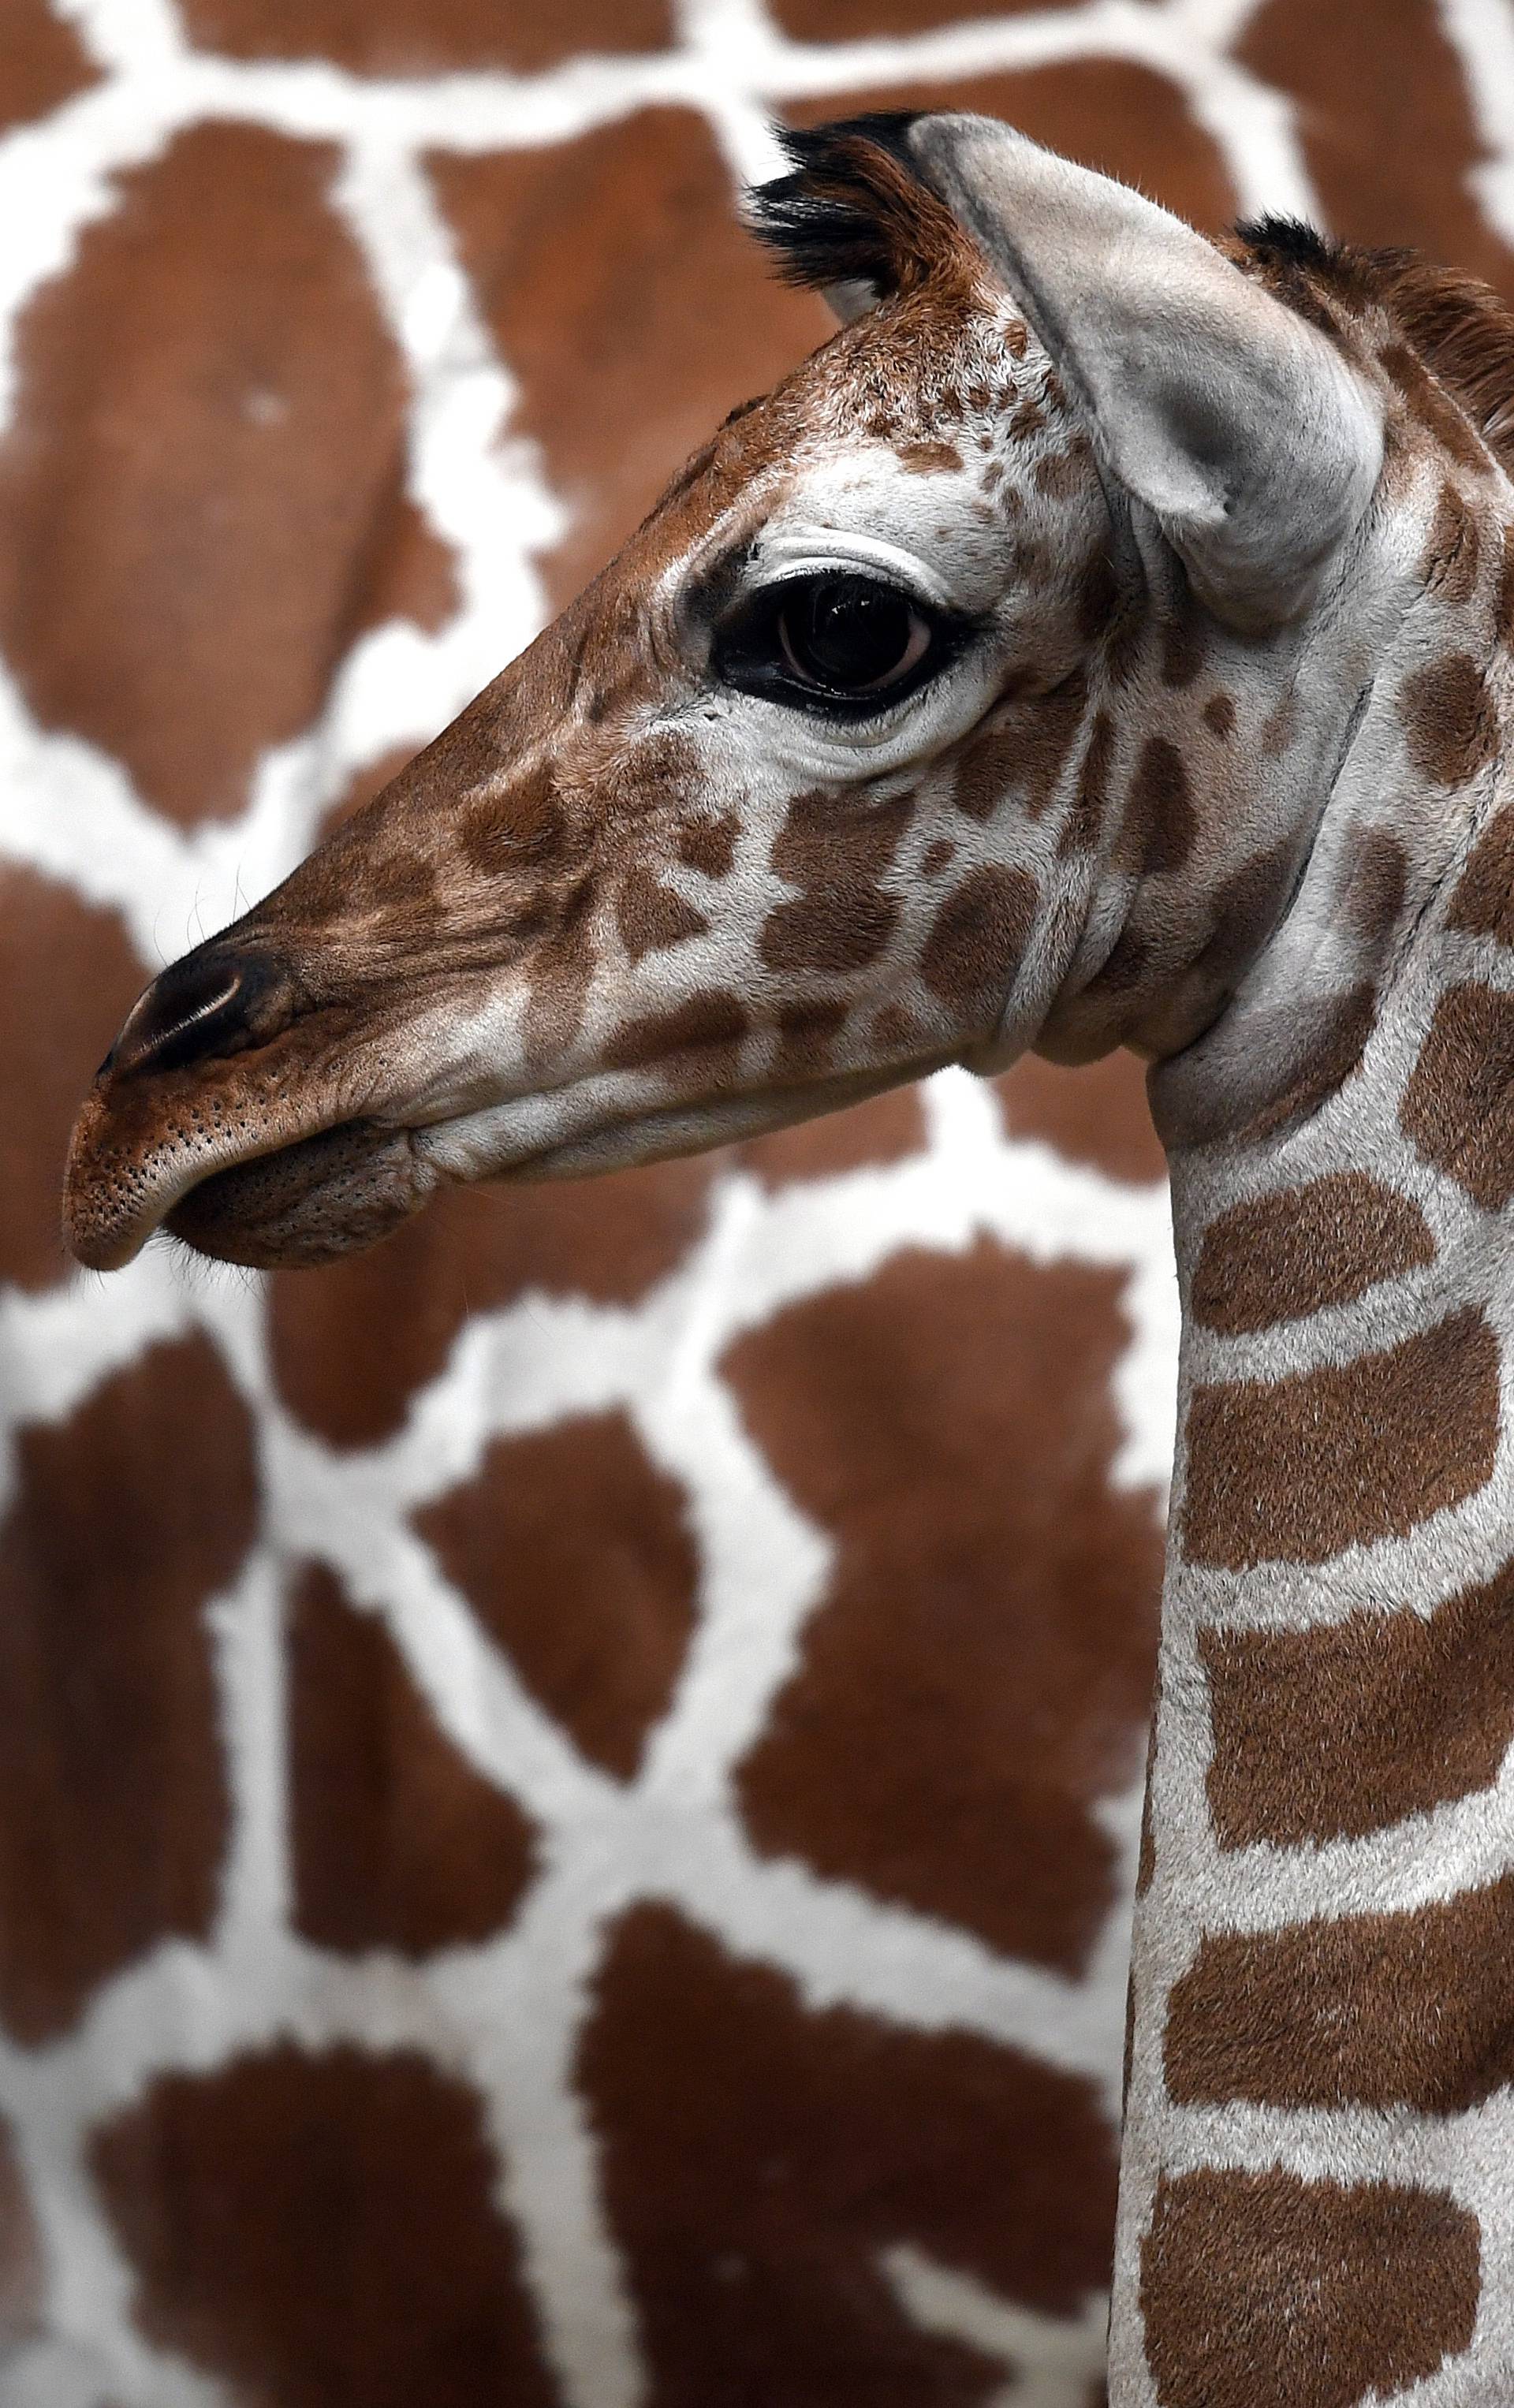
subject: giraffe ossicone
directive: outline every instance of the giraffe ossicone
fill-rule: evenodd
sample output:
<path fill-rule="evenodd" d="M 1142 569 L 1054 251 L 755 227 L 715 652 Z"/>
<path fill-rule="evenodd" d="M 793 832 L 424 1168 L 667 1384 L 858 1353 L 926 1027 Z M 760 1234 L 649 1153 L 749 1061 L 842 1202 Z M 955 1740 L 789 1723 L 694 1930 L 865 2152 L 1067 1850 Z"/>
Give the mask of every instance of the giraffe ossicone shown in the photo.
<path fill-rule="evenodd" d="M 1150 1058 L 1152 1108 L 1170 1154 L 1186 1327 L 1175 1493 L 1141 1904 L 1109 2377 L 1116 2408 L 1341 2408 L 1410 2390 L 1422 2406 L 1494 2399 L 1514 2380 L 1514 1705 L 1497 1619 L 1514 1555 L 1506 1213 L 1514 1196 L 1514 805 L 1501 763 L 1514 615 L 1514 326 L 1490 294 L 1401 253 L 1362 253 L 1272 222 L 1217 248 L 1146 200 L 982 119 L 861 119 L 790 138 L 794 173 L 757 195 L 756 222 L 794 276 L 832 294 L 842 331 L 767 397 L 732 415 L 586 593 L 409 768 L 238 924 L 164 973 L 135 1009 L 79 1120 L 65 1211 L 75 1253 L 99 1268 L 126 1261 L 162 1224 L 204 1253 L 255 1264 L 320 1263 L 382 1235 L 450 1180 L 567 1176 L 699 1148 L 833 1108 L 953 1060 L 993 1070 L 1030 1046 L 1070 1065 L 1128 1044 Z"/>

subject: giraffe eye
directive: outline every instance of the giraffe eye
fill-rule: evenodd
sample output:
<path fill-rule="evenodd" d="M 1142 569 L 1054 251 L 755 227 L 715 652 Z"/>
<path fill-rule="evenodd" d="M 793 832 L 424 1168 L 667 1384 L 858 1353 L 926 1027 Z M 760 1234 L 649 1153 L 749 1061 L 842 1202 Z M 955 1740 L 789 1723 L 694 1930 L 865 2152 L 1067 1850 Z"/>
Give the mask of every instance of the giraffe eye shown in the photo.
<path fill-rule="evenodd" d="M 789 579 L 753 597 L 716 637 L 716 666 L 727 683 L 810 710 L 859 718 L 881 710 L 930 679 L 959 645 L 964 630 L 960 624 L 929 609 L 897 585 L 860 574 L 841 571 Z"/>
<path fill-rule="evenodd" d="M 924 659 L 932 633 L 921 611 L 897 588 L 853 575 L 838 575 L 800 582 L 784 601 L 777 616 L 777 633 L 785 665 L 798 680 L 835 694 L 857 695 L 878 691 L 901 680 Z"/>

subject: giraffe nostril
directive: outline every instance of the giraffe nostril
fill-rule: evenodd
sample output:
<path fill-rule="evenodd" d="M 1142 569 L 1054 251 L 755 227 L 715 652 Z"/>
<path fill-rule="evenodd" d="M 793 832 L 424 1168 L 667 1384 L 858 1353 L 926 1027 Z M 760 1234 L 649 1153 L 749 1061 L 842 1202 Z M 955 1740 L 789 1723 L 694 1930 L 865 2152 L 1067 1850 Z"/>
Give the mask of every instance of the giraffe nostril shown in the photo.
<path fill-rule="evenodd" d="M 228 1054 L 272 1037 L 293 1016 L 293 984 L 281 966 L 262 953 L 238 953 L 211 945 L 169 967 L 137 999 L 102 1068 L 102 1075 L 126 1076 L 148 1070 L 162 1072 Z"/>

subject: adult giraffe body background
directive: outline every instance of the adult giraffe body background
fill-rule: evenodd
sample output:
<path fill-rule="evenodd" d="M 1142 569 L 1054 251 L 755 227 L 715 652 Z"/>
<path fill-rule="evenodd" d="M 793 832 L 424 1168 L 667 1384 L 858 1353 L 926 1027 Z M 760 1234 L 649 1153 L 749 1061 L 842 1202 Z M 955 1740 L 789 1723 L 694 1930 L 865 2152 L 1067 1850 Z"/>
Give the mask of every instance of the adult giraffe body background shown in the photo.
<path fill-rule="evenodd" d="M 1121 1985 L 1118 1866 L 1129 1848 L 1154 1555 L 1148 1495 L 1165 1462 L 1163 1217 L 1132 1088 L 1031 1071 L 994 1096 L 961 1079 L 759 1145 L 736 1165 L 672 1166 L 607 1186 L 450 1199 L 363 1263 L 271 1289 L 184 1284 L 154 1255 L 106 1289 L 65 1289 L 46 1231 L 63 1125 L 111 1013 L 180 932 L 153 934 L 164 896 L 206 882 L 210 924 L 289 864 L 325 809 L 440 724 L 530 626 L 529 554 L 569 593 L 724 405 L 768 382 L 823 331 L 736 242 L 704 115 L 745 173 L 770 168 L 759 119 L 926 100 L 987 108 L 1146 183 L 1206 225 L 1278 203 L 1502 273 L 1463 180 L 1479 124 L 1495 140 L 1499 23 L 1407 9 L 1373 27 L 1154 8 L 1125 23 L 1074 7 L 867 47 L 850 15 L 800 23 L 789 40 L 702 10 L 670 50 L 658 24 L 584 30 L 644 50 L 579 76 L 554 28 L 379 9 L 362 27 L 197 4 L 187 26 L 208 62 L 89 15 L 90 57 L 35 20 L 17 180 L 57 164 L 18 260 L 9 793 L 18 1028 L 39 1043 L 12 1180 L 10 1675 L 32 1708 L 7 1805 L 4 2084 L 16 2156 L 8 2384 L 20 2400 L 546 2398 L 1082 2400 L 1101 2358 Z M 1347 2253 L 1331 2298 L 1346 2322 L 1376 2312 L 1372 2283 Z M 564 1585 L 599 1605 L 584 1652 L 549 1612 Z M 647 349 L 601 331 L 630 279 Z M 341 2232 L 339 2281 L 311 2285 L 311 2237 Z M 537 459 L 581 508 L 572 535 L 543 503 Z M 545 452 L 489 453 L 505 410 Z M 263 64 L 327 43 L 338 75 Z M 1014 1694 L 998 1679 L 1007 1621 L 1020 1640 Z M 408 467 L 393 445 L 407 380 Z"/>

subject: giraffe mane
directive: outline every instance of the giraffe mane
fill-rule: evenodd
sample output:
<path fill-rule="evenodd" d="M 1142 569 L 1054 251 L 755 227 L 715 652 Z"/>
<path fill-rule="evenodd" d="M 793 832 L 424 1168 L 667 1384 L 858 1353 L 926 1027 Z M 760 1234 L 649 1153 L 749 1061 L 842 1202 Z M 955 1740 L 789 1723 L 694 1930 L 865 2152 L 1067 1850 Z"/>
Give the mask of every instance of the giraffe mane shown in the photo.
<path fill-rule="evenodd" d="M 1439 265 L 1411 248 L 1374 248 L 1333 241 L 1301 221 L 1269 217 L 1236 228 L 1244 262 L 1260 267 L 1282 298 L 1334 334 L 1337 322 L 1321 317 L 1318 296 L 1321 293 L 1357 308 L 1374 304 L 1385 310 L 1424 364 L 1459 403 L 1502 466 L 1514 475 L 1514 314 L 1492 287 L 1464 271 Z"/>
<path fill-rule="evenodd" d="M 756 188 L 748 198 L 747 216 L 752 232 L 775 253 L 784 280 L 811 289 L 862 282 L 883 299 L 973 269 L 972 247 L 949 208 L 920 179 L 904 139 L 921 111 L 869 113 L 808 129 L 782 129 L 780 138 L 793 172 Z"/>

